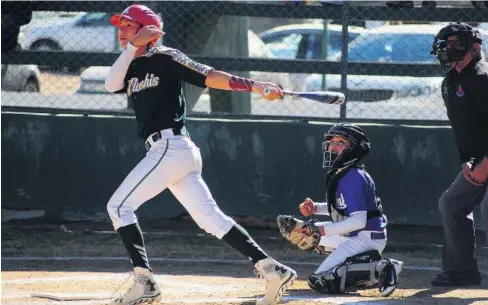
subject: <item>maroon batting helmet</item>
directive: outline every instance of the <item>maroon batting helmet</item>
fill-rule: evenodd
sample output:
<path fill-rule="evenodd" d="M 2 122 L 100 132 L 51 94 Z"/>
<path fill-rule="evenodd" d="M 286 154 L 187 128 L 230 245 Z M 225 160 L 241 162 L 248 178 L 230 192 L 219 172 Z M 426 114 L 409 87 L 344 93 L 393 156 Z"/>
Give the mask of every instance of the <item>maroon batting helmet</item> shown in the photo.
<path fill-rule="evenodd" d="M 146 6 L 138 4 L 134 4 L 126 8 L 122 13 L 111 16 L 110 20 L 111 24 L 119 28 L 122 18 L 141 24 L 143 26 L 153 25 L 157 27 L 162 30 L 162 23 L 156 13 Z M 156 43 L 157 39 L 152 42 Z"/>

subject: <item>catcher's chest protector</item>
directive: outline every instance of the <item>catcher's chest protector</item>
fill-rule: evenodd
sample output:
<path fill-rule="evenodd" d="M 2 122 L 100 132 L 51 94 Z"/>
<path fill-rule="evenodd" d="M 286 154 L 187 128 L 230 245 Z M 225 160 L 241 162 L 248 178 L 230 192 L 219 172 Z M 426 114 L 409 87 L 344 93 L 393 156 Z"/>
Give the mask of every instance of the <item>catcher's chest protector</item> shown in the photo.
<path fill-rule="evenodd" d="M 337 173 L 332 174 L 326 177 L 326 199 L 329 215 L 331 215 L 332 221 L 335 222 L 340 221 L 347 217 L 347 204 L 344 200 L 343 196 L 338 197 L 337 195 L 338 185 L 341 179 L 348 173 L 350 169 L 354 168 L 356 167 L 350 167 Z M 367 219 L 371 219 L 377 217 L 381 217 L 383 214 L 383 210 L 380 197 L 375 194 L 376 210 L 371 211 L 367 211 Z"/>
<path fill-rule="evenodd" d="M 333 216 L 333 214 L 337 213 L 341 216 L 340 219 L 341 221 L 344 217 L 346 212 L 347 206 L 343 200 L 337 201 L 337 192 L 338 184 L 341 178 L 345 176 L 349 170 L 349 168 L 338 173 L 333 174 L 329 176 L 327 176 L 326 181 L 326 199 L 329 215 Z M 331 217 L 334 222 L 338 221 L 337 217 Z"/>

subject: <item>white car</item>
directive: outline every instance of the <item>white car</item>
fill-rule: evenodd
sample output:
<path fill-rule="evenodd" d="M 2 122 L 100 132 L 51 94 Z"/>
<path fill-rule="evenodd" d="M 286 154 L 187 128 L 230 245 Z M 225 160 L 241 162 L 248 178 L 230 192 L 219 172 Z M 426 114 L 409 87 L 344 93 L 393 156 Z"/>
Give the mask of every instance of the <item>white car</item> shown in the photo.
<path fill-rule="evenodd" d="M 110 67 L 102 66 L 94 66 L 86 69 L 80 76 L 80 87 L 77 93 L 108 93 L 104 87 L 104 82 L 107 74 Z M 277 58 L 267 47 L 254 32 L 248 30 L 248 41 L 249 57 L 260 58 Z M 290 88 L 292 85 L 288 73 L 279 73 L 255 71 L 250 72 L 252 78 L 256 80 L 271 81 L 276 83 L 284 88 Z"/>
<path fill-rule="evenodd" d="M 21 32 L 19 36 L 19 42 L 23 50 L 35 50 L 48 51 L 52 50 L 75 51 L 108 52 L 118 51 L 119 48 L 116 37 L 116 28 L 109 23 L 110 14 L 99 12 L 90 13 L 82 12 L 73 17 L 36 18 L 29 24 L 21 27 Z"/>

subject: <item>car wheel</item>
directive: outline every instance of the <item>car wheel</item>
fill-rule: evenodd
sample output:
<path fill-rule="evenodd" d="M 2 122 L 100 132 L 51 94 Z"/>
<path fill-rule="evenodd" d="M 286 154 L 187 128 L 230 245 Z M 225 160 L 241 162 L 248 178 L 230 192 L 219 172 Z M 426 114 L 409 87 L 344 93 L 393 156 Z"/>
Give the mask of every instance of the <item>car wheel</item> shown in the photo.
<path fill-rule="evenodd" d="M 38 81 L 33 78 L 29 78 L 23 88 L 22 91 L 27 92 L 40 92 Z"/>
<path fill-rule="evenodd" d="M 61 50 L 61 47 L 56 43 L 50 40 L 41 40 L 33 43 L 30 49 L 34 51 L 54 51 Z"/>

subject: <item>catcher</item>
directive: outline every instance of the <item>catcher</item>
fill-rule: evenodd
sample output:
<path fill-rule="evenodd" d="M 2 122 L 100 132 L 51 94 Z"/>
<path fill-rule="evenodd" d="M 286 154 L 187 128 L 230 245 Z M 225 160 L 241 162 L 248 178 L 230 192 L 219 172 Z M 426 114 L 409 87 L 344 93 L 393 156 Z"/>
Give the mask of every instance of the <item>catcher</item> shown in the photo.
<path fill-rule="evenodd" d="M 298 207 L 304 216 L 319 215 L 331 216 L 332 222 L 303 221 L 287 215 L 280 215 L 277 219 L 278 226 L 283 237 L 302 250 L 315 251 L 327 257 L 313 274 L 309 275 L 308 283 L 311 289 L 323 293 L 342 293 L 352 289 L 378 287 L 382 296 L 386 297 L 392 294 L 396 288 L 399 274 L 402 270 L 403 262 L 381 257 L 386 244 L 386 217 L 383 212 L 380 200 L 376 194 L 375 183 L 359 162 L 370 152 L 370 141 L 357 125 L 343 123 L 332 126 L 325 136 L 323 147 L 323 167 L 326 172 L 326 203 L 316 203 L 308 198 Z"/>

